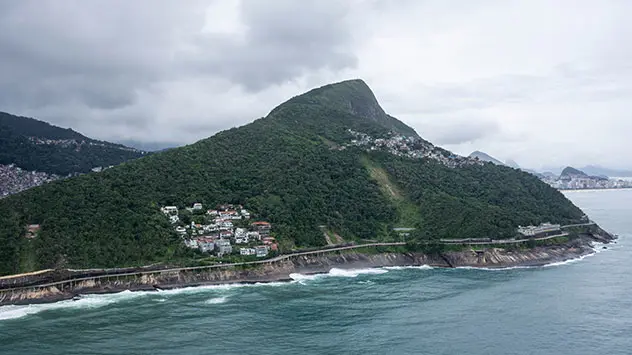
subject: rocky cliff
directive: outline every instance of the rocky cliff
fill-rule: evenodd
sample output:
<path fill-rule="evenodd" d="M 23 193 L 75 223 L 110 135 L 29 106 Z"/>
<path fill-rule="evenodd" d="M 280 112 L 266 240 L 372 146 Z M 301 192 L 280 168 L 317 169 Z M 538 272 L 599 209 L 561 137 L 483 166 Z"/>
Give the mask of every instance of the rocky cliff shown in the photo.
<path fill-rule="evenodd" d="M 594 236 L 590 236 L 561 245 L 534 248 L 523 250 L 508 250 L 500 248 L 473 249 L 464 251 L 430 255 L 418 253 L 390 253 L 368 254 L 354 252 L 301 256 L 260 265 L 209 269 L 180 269 L 145 271 L 134 274 L 99 276 L 77 279 L 56 284 L 52 286 L 32 286 L 11 290 L 0 290 L 0 304 L 21 304 L 51 302 L 69 299 L 81 294 L 113 293 L 128 290 L 132 291 L 169 289 L 181 287 L 233 283 L 250 283 L 280 281 L 290 281 L 293 273 L 309 274 L 326 273 L 333 268 L 352 269 L 391 266 L 411 266 L 428 265 L 438 267 L 477 267 L 496 268 L 520 266 L 537 266 L 577 258 L 595 252 L 588 241 L 600 240 Z M 601 241 L 607 242 L 610 236 L 605 235 Z"/>

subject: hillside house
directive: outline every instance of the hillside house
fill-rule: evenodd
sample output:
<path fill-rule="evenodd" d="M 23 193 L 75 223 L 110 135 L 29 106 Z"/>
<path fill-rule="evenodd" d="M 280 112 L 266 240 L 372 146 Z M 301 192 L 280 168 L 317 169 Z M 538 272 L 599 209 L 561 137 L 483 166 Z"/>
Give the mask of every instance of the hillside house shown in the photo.
<path fill-rule="evenodd" d="M 213 252 L 215 248 L 215 240 L 212 238 L 207 237 L 203 237 L 201 238 L 197 238 L 198 247 L 200 251 L 205 252 Z"/>
<path fill-rule="evenodd" d="M 256 231 L 246 232 L 246 237 L 250 240 L 261 240 L 261 235 Z"/>
<path fill-rule="evenodd" d="M 254 247 L 256 255 L 256 257 L 265 257 L 267 256 L 269 251 L 269 247 L 264 245 L 259 245 L 261 246 L 256 246 Z"/>
<path fill-rule="evenodd" d="M 255 222 L 254 221 L 251 225 L 255 230 L 259 232 L 259 233 L 262 237 L 267 236 L 269 235 L 271 228 L 271 224 L 267 222 L 259 221 Z"/>
<path fill-rule="evenodd" d="M 534 236 L 542 234 L 557 233 L 561 232 L 561 226 L 558 224 L 544 223 L 537 226 L 527 226 L 525 227 L 519 226 L 517 230 L 521 234 L 528 237 Z"/>
<path fill-rule="evenodd" d="M 247 233 L 246 229 L 241 228 L 237 228 L 236 227 L 234 236 L 235 238 L 235 243 L 238 244 L 245 244 L 249 243 L 250 239 L 247 235 Z"/>
<path fill-rule="evenodd" d="M 175 206 L 166 206 L 162 208 L 161 207 L 161 211 L 165 214 L 170 215 L 168 214 L 173 214 L 177 215 L 178 213 L 178 208 Z"/>
<path fill-rule="evenodd" d="M 36 237 L 38 232 L 39 232 L 41 227 L 40 226 L 39 224 L 30 224 L 26 226 L 26 232 L 25 237 L 30 239 Z"/>
<path fill-rule="evenodd" d="M 202 203 L 194 203 L 192 207 L 192 208 L 194 211 L 198 211 L 203 209 L 203 207 Z"/>
<path fill-rule="evenodd" d="M 218 250 L 218 256 L 220 256 L 227 255 L 232 253 L 232 247 L 229 240 L 224 239 L 220 239 L 216 241 L 216 246 Z"/>
<path fill-rule="evenodd" d="M 253 248 L 240 248 L 240 255 L 246 256 L 255 255 L 256 255 L 256 250 Z"/>
<path fill-rule="evenodd" d="M 183 226 L 180 226 L 176 227 L 175 231 L 179 234 L 186 234 L 186 228 L 182 227 Z"/>

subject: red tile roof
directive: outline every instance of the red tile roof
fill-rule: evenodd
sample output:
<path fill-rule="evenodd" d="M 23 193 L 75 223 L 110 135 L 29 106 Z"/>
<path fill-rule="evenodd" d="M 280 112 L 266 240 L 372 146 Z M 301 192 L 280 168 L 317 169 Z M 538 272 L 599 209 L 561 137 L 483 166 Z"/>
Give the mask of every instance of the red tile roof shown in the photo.
<path fill-rule="evenodd" d="M 258 221 L 256 222 L 252 222 L 253 225 L 262 225 L 260 226 L 271 225 L 269 224 L 271 223 L 262 221 Z"/>

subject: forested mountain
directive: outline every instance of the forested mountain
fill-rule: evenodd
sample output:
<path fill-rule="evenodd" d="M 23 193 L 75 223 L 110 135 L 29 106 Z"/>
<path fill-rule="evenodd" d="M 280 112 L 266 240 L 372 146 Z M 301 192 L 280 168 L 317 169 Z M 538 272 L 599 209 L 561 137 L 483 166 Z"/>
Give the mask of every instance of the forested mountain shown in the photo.
<path fill-rule="evenodd" d="M 13 164 L 22 169 L 60 175 L 89 172 L 94 167 L 105 167 L 143 156 L 143 152 L 122 145 L 91 139 L 71 129 L 63 129 L 35 119 L 16 116 L 0 111 L 0 164 L 5 165 Z"/>
<path fill-rule="evenodd" d="M 158 153 L 111 168 L 99 174 L 90 174 L 52 183 L 0 200 L 0 274 L 57 266 L 88 267 L 110 267 L 172 260 L 183 253 L 182 243 L 158 208 L 167 205 L 186 206 L 198 201 L 211 206 L 222 203 L 240 203 L 259 218 L 272 222 L 276 237 L 284 248 L 321 245 L 325 243 L 322 227 L 334 232 L 348 240 L 389 238 L 393 227 L 415 227 L 415 238 L 512 237 L 517 226 L 544 222 L 565 223 L 580 220 L 584 214 L 559 192 L 527 173 L 455 155 L 418 138 L 414 130 L 383 112 L 368 86 L 362 80 L 353 80 L 323 87 L 293 98 L 273 110 L 265 117 L 244 126 L 224 131 L 194 144 Z M 41 229 L 36 238 L 23 238 L 27 224 L 40 224 Z"/>

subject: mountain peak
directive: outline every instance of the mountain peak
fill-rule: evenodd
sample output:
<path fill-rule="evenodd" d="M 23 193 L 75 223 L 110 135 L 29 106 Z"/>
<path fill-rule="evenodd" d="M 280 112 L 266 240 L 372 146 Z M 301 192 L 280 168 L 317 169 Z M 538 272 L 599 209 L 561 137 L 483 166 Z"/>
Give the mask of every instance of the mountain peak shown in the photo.
<path fill-rule="evenodd" d="M 564 178 L 568 177 L 568 178 L 576 176 L 579 177 L 584 177 L 588 176 L 587 174 L 582 171 L 569 166 L 562 171 L 560 178 Z"/>
<path fill-rule="evenodd" d="M 395 118 L 387 114 L 380 105 L 372 90 L 362 79 L 353 79 L 323 86 L 309 91 L 301 95 L 294 97 L 271 112 L 272 113 L 287 104 L 300 104 L 319 105 L 359 117 L 365 118 L 378 124 L 388 129 L 407 136 L 419 137 L 413 129 Z"/>

